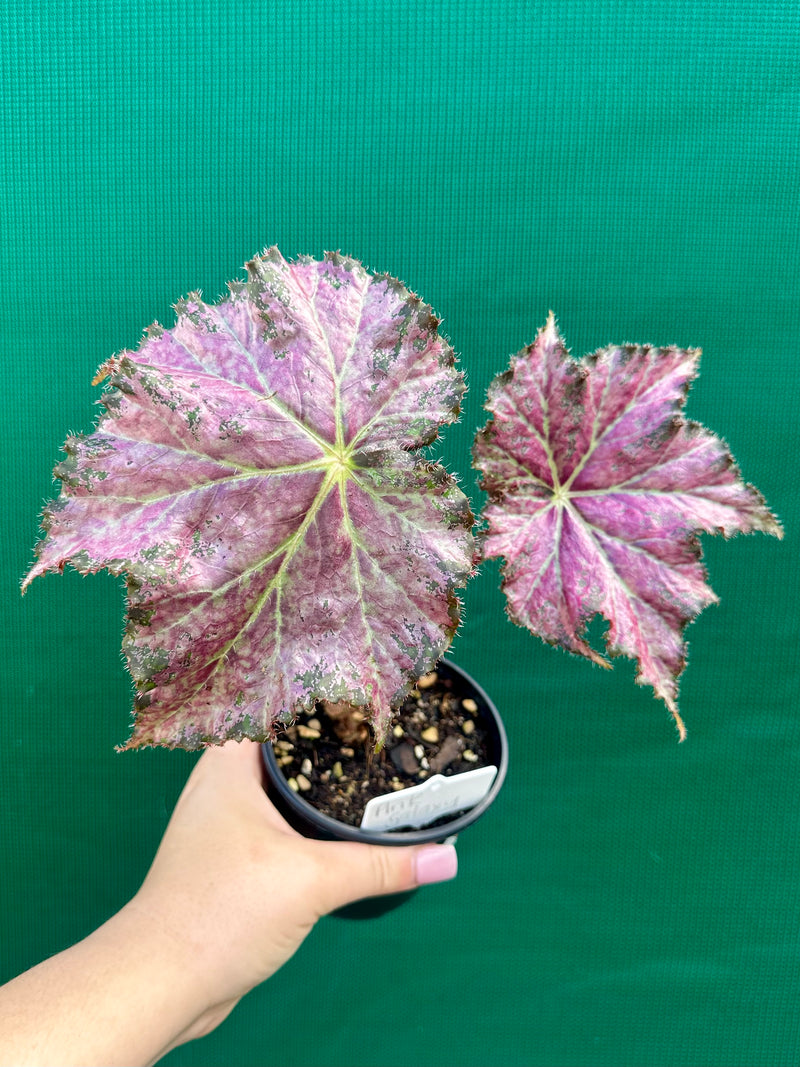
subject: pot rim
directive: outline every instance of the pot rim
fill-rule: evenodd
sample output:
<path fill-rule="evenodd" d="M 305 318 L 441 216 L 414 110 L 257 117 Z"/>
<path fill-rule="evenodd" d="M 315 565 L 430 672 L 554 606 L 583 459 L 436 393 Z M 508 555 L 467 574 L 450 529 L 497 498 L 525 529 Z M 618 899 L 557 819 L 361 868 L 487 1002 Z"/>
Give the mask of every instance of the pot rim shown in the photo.
<path fill-rule="evenodd" d="M 262 743 L 262 756 L 268 780 L 268 791 L 276 793 L 277 799 L 303 822 L 308 823 L 318 837 L 374 844 L 401 846 L 439 842 L 453 838 L 482 815 L 495 799 L 504 781 L 508 766 L 508 741 L 503 722 L 494 703 L 482 687 L 461 667 L 444 656 L 437 662 L 466 681 L 481 699 L 493 722 L 499 754 L 495 778 L 487 794 L 473 807 L 447 822 L 438 825 L 399 831 L 371 831 L 340 822 L 320 811 L 291 789 L 277 762 L 271 742 Z"/>

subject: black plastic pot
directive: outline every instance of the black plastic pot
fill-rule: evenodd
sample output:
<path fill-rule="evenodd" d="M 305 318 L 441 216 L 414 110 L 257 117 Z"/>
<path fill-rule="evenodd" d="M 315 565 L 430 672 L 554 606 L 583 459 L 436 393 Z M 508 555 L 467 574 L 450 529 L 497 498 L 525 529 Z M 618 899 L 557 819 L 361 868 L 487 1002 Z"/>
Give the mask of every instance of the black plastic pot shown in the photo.
<path fill-rule="evenodd" d="M 290 825 L 307 837 L 326 840 L 356 841 L 384 845 L 414 845 L 452 840 L 485 812 L 497 796 L 505 778 L 508 764 L 508 743 L 503 723 L 494 704 L 482 688 L 462 669 L 448 660 L 441 660 L 435 668 L 441 677 L 452 681 L 453 689 L 462 698 L 472 698 L 478 706 L 477 714 L 486 730 L 490 749 L 490 762 L 497 767 L 497 774 L 487 794 L 472 808 L 454 814 L 446 820 L 438 819 L 435 825 L 396 831 L 370 831 L 342 823 L 319 811 L 290 787 L 277 762 L 272 745 L 268 742 L 262 745 L 267 792 L 273 803 Z M 354 917 L 365 917 L 382 913 L 406 899 L 411 894 L 400 894 L 396 897 L 375 898 L 341 910 L 338 914 Z"/>

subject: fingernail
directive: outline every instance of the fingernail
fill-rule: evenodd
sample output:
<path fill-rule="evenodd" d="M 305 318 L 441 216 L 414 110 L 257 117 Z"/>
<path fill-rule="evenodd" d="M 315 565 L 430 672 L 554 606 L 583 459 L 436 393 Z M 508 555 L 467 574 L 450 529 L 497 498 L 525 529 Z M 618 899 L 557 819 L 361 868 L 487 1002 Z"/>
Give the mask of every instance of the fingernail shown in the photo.
<path fill-rule="evenodd" d="M 450 880 L 456 876 L 458 865 L 457 852 L 452 844 L 434 845 L 422 849 L 416 854 L 414 868 L 416 883 L 420 885 L 430 884 Z"/>

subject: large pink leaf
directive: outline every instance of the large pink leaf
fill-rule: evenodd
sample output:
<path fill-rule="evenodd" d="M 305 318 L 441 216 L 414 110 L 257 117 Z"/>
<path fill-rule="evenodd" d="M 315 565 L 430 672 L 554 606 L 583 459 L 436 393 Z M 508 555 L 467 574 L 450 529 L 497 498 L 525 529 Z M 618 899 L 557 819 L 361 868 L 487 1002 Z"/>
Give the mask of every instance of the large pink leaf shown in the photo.
<path fill-rule="evenodd" d="M 685 731 L 677 709 L 677 679 L 685 664 L 684 627 L 716 597 L 706 582 L 697 533 L 765 532 L 781 536 L 781 527 L 756 489 L 743 483 L 725 443 L 698 424 L 684 420 L 680 411 L 697 366 L 700 351 L 628 345 L 606 348 L 578 362 L 568 355 L 551 315 L 535 342 L 512 358 L 510 370 L 491 383 L 487 407 L 494 417 L 475 439 L 474 458 L 491 501 L 484 510 L 488 526 L 483 554 L 504 559 L 504 588 L 510 617 L 545 640 L 609 666 L 584 638 L 587 622 L 598 613 L 608 619 L 607 648 L 610 655 L 625 655 L 638 660 L 638 683 L 651 685 L 675 717 L 682 739 Z"/>
<path fill-rule="evenodd" d="M 429 307 L 391 277 L 370 275 L 357 261 L 335 254 L 289 263 L 272 248 L 248 264 L 248 281 L 230 284 L 230 297 L 211 307 L 195 293 L 177 305 L 177 324 L 171 331 L 153 325 L 137 351 L 109 359 L 97 377 L 110 376 L 111 388 L 101 399 L 106 409 L 93 434 L 67 440 L 67 459 L 55 470 L 62 483 L 61 497 L 44 512 L 45 537 L 25 583 L 68 562 L 84 574 L 103 568 L 128 575 L 129 620 L 123 646 L 138 693 L 134 733 L 127 747 L 156 744 L 191 748 L 236 737 L 266 738 L 273 724 L 324 698 L 368 707 L 378 733 L 414 678 L 429 668 L 447 647 L 459 621 L 457 591 L 472 573 L 474 551 L 469 504 L 446 471 L 418 454 L 457 413 L 465 385 Z"/>

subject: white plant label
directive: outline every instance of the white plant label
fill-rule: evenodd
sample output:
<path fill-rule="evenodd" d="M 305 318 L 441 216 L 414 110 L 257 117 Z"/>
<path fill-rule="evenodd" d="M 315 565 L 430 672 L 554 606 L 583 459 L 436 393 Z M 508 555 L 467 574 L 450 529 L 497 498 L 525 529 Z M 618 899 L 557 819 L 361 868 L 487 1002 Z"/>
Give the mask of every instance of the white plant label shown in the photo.
<path fill-rule="evenodd" d="M 421 784 L 371 799 L 366 805 L 360 826 L 363 830 L 378 831 L 397 830 L 403 828 L 420 828 L 442 817 L 464 809 L 470 809 L 480 802 L 488 792 L 497 773 L 496 766 L 488 766 L 447 777 L 437 774 Z"/>

